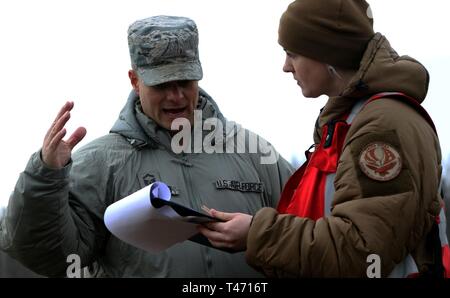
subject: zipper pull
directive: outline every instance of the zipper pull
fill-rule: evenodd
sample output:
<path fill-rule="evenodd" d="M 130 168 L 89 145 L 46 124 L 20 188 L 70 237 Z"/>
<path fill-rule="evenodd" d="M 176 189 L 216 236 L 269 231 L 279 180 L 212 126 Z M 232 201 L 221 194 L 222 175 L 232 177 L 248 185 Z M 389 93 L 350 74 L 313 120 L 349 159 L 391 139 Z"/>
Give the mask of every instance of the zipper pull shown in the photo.
<path fill-rule="evenodd" d="M 332 120 L 327 123 L 327 131 L 325 140 L 323 148 L 325 149 L 331 147 L 332 142 L 335 129 L 336 121 L 334 120 Z"/>

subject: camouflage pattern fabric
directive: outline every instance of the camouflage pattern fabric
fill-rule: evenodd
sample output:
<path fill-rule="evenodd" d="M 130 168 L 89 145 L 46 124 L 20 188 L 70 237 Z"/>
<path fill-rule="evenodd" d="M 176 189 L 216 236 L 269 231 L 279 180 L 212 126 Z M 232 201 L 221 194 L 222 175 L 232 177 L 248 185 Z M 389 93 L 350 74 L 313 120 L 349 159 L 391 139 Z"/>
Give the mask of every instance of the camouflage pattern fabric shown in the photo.
<path fill-rule="evenodd" d="M 136 68 L 139 76 L 147 86 L 152 86 L 171 81 L 180 80 L 200 80 L 203 76 L 201 65 L 199 58 L 198 43 L 198 32 L 197 27 L 194 21 L 186 17 L 164 16 L 155 16 L 134 22 L 128 29 L 128 43 L 132 65 Z"/>

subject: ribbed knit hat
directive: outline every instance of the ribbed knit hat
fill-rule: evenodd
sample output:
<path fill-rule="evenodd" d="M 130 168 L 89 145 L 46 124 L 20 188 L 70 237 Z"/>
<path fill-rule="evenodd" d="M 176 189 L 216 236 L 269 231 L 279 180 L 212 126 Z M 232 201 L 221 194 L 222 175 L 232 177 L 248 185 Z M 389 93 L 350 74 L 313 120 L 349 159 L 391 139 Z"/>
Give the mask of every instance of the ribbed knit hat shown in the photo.
<path fill-rule="evenodd" d="M 308 57 L 330 65 L 345 68 L 358 69 L 362 57 L 369 41 L 374 36 L 372 13 L 369 4 L 363 0 L 297 0 L 290 4 L 282 16 L 280 21 L 279 32 L 279 43 L 288 51 Z"/>

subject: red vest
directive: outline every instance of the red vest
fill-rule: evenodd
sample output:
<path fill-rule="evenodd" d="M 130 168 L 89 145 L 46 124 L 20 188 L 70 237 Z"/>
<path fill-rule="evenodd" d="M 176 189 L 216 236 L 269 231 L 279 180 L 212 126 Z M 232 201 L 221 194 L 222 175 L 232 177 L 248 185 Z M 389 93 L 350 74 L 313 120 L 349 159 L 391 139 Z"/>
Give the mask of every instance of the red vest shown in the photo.
<path fill-rule="evenodd" d="M 315 220 L 330 214 L 331 204 L 334 194 L 334 179 L 337 168 L 338 161 L 342 152 L 345 139 L 353 119 L 362 108 L 369 103 L 375 100 L 386 97 L 394 97 L 408 104 L 416 109 L 428 122 L 436 133 L 435 127 L 429 115 L 417 101 L 401 93 L 395 93 L 391 92 L 377 94 L 373 96 L 366 101 L 362 101 L 356 104 L 349 116 L 337 121 L 332 121 L 325 125 L 322 130 L 322 138 L 319 145 L 317 145 L 314 152 L 306 152 L 307 160 L 292 176 L 285 185 L 277 209 L 279 213 L 290 214 Z M 445 270 L 446 277 L 450 277 L 450 251 L 448 241 L 446 235 L 446 224 L 443 209 L 442 210 L 437 220 L 439 229 L 439 236 L 442 248 L 443 265 Z M 409 255 L 405 260 L 394 269 L 392 276 L 401 277 L 409 276 L 418 271 L 417 267 L 412 257 Z"/>

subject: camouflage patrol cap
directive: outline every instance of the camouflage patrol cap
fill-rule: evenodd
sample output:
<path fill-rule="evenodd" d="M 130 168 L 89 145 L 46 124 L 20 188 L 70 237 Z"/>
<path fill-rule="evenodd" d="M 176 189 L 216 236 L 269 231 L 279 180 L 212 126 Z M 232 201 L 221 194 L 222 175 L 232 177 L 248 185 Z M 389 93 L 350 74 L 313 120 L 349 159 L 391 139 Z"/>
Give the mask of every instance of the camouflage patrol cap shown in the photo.
<path fill-rule="evenodd" d="M 198 44 L 198 34 L 197 27 L 194 21 L 186 17 L 166 16 L 156 16 L 139 20 L 130 25 L 128 32 L 128 43 L 132 65 L 137 68 L 138 75 L 143 81 L 145 85 L 152 86 L 175 80 L 201 80 L 203 76 L 201 64 L 199 59 Z"/>

